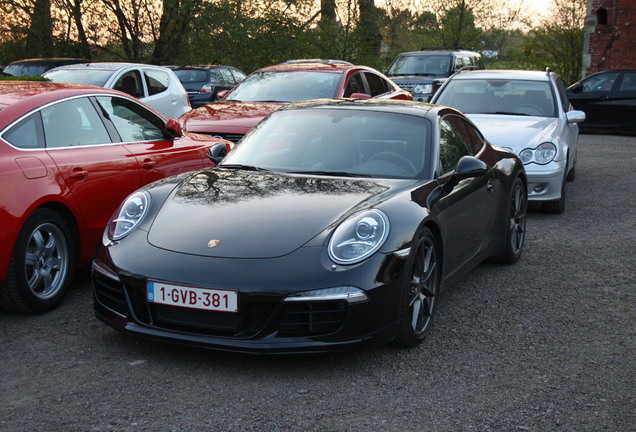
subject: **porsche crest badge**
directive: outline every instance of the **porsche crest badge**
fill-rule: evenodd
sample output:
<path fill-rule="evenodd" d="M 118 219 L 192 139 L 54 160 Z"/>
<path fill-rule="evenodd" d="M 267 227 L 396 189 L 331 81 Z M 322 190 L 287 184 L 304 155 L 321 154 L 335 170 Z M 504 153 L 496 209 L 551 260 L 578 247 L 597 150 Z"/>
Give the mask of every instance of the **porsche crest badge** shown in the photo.
<path fill-rule="evenodd" d="M 213 239 L 209 241 L 207 245 L 209 249 L 210 248 L 213 248 L 217 246 L 220 242 L 220 240 Z"/>

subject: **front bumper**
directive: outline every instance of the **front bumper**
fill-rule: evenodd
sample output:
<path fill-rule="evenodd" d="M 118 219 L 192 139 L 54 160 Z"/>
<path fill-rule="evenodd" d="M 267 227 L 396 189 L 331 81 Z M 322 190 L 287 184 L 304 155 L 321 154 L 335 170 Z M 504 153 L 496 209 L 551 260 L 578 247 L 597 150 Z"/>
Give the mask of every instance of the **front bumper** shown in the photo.
<path fill-rule="evenodd" d="M 529 164 L 525 166 L 528 180 L 528 199 L 531 201 L 553 201 L 561 198 L 562 190 L 562 186 L 565 179 L 566 162 L 562 161 L 554 162 L 542 166 L 535 164 Z"/>
<path fill-rule="evenodd" d="M 394 338 L 396 333 L 397 309 L 403 261 L 395 256 L 378 254 L 363 264 L 347 269 L 330 270 L 318 265 L 308 270 L 306 262 L 316 262 L 316 250 L 301 250 L 292 254 L 297 256 L 264 260 L 237 260 L 250 266 L 238 271 L 236 261 L 187 256 L 162 251 L 152 259 L 156 263 L 170 263 L 170 266 L 156 265 L 157 271 L 147 275 L 142 263 L 143 257 L 135 262 L 126 261 L 126 270 L 114 265 L 109 249 L 102 246 L 93 265 L 92 280 L 94 291 L 94 307 L 97 318 L 118 330 L 148 338 L 220 350 L 262 354 L 307 353 L 356 350 L 386 344 Z M 209 287 L 238 290 L 239 313 L 233 313 L 195 310 L 146 302 L 146 281 L 150 278 L 199 287 L 204 286 L 201 274 L 190 278 L 178 270 L 184 266 L 191 269 L 205 268 Z M 326 300 L 285 301 L 289 293 L 344 285 L 349 286 L 365 286 L 366 301 Z M 230 273 L 216 277 L 214 269 L 223 269 Z"/>

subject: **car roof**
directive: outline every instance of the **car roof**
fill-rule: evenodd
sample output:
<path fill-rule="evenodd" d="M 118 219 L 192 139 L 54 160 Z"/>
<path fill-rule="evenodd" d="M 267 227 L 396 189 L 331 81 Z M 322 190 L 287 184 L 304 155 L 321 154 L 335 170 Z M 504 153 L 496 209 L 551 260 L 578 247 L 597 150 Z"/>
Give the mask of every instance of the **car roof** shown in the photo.
<path fill-rule="evenodd" d="M 447 55 L 461 53 L 461 54 L 480 55 L 478 52 L 464 49 L 424 49 L 419 51 L 403 52 L 398 55 L 417 55 L 428 54 Z"/>
<path fill-rule="evenodd" d="M 5 114 L 9 114 L 8 117 L 15 118 L 38 107 L 63 98 L 83 95 L 88 93 L 93 94 L 112 94 L 123 95 L 122 93 L 104 88 L 87 85 L 37 81 L 0 81 L 0 119 Z M 4 118 L 0 122 L 0 128 L 5 127 Z"/>
<path fill-rule="evenodd" d="M 294 61 L 296 62 L 284 63 L 265 67 L 258 70 L 255 72 L 261 72 L 270 71 L 274 72 L 295 71 L 318 71 L 343 73 L 354 68 L 359 69 L 371 70 L 372 69 L 364 66 L 357 66 L 341 62 L 325 62 L 315 61 L 317 62 L 310 61 L 306 62 Z"/>
<path fill-rule="evenodd" d="M 554 72 L 540 71 L 512 70 L 463 70 L 455 74 L 450 78 L 454 80 L 471 79 L 515 79 L 539 81 L 548 81 L 550 74 Z"/>
<path fill-rule="evenodd" d="M 49 57 L 47 58 L 34 58 L 18 60 L 11 62 L 7 66 L 11 65 L 32 64 L 48 64 L 70 62 L 76 61 L 85 62 L 91 62 L 87 59 L 76 58 L 60 57 Z"/>
<path fill-rule="evenodd" d="M 114 71 L 125 68 L 132 67 L 149 67 L 156 68 L 169 69 L 162 66 L 151 65 L 147 64 L 138 63 L 116 62 L 94 62 L 88 63 L 75 64 L 60 66 L 55 70 L 67 70 L 71 69 L 78 70 L 84 69 L 89 70 L 110 70 Z"/>

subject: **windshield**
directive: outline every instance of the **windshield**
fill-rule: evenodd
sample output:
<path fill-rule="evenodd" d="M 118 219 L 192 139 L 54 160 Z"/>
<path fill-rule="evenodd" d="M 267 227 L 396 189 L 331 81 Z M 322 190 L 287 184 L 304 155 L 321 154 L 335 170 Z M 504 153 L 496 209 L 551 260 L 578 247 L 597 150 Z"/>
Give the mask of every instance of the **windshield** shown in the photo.
<path fill-rule="evenodd" d="M 390 76 L 425 75 L 436 76 L 441 75 L 448 76 L 450 72 L 451 62 L 450 56 L 432 55 L 420 55 L 416 56 L 401 56 L 396 59 L 390 67 L 387 73 Z"/>
<path fill-rule="evenodd" d="M 556 117 L 556 110 L 555 99 L 548 81 L 538 81 L 499 79 L 488 80 L 484 79 L 456 79 L 449 82 L 440 92 L 434 103 L 455 108 L 467 114 L 501 114 L 527 116 Z"/>
<path fill-rule="evenodd" d="M 263 72 L 253 74 L 240 83 L 224 100 L 229 101 L 258 102 L 266 101 L 287 103 L 320 98 L 335 98 L 341 76 L 340 73 L 309 71 L 286 71 L 284 72 Z"/>
<path fill-rule="evenodd" d="M 107 70 L 84 69 L 80 70 L 70 69 L 61 69 L 59 70 L 52 70 L 46 73 L 44 76 L 54 82 L 70 83 L 91 85 L 103 87 L 106 82 L 113 73 L 113 71 Z"/>
<path fill-rule="evenodd" d="M 430 154 L 431 129 L 429 121 L 418 116 L 354 109 L 326 108 L 277 111 L 249 132 L 219 166 L 322 175 L 392 178 L 429 178 L 427 160 Z"/>

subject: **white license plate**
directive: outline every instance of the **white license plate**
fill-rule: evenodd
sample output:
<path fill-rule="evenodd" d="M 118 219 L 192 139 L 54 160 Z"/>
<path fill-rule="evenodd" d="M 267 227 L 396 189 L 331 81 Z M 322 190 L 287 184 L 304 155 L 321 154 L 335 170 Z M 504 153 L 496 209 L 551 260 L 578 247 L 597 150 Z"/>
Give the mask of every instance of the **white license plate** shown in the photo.
<path fill-rule="evenodd" d="M 238 312 L 237 292 L 225 290 L 206 289 L 189 287 L 167 284 L 159 282 L 147 281 L 147 301 L 150 302 L 187 308 L 228 312 Z"/>

